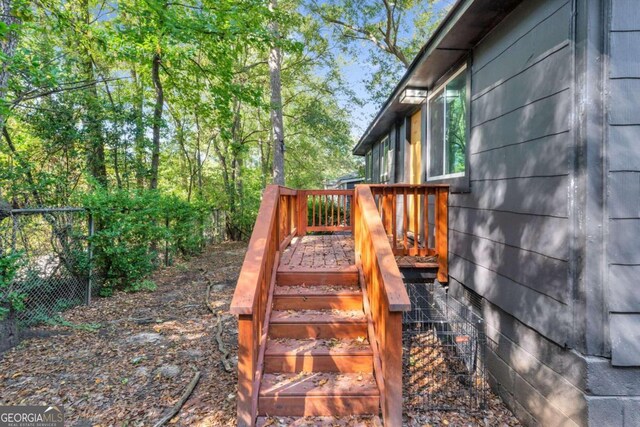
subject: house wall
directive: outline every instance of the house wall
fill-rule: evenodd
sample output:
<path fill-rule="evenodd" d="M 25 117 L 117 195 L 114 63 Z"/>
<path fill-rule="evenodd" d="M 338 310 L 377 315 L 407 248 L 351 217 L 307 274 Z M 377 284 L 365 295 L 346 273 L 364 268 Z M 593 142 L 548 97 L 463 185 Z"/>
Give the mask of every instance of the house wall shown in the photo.
<path fill-rule="evenodd" d="M 488 343 L 487 362 L 491 383 L 518 417 L 529 425 L 585 425 L 587 416 L 580 356 L 564 348 L 573 348 L 578 331 L 574 322 L 574 287 L 570 270 L 571 224 L 570 194 L 574 172 L 572 160 L 575 136 L 573 114 L 575 87 L 572 2 L 564 0 L 531 0 L 523 3 L 484 38 L 472 52 L 470 139 L 468 147 L 470 192 L 450 195 L 450 289 L 461 297 L 463 286 L 483 296 Z"/>
<path fill-rule="evenodd" d="M 471 101 L 469 155 L 470 192 L 450 194 L 449 293 L 464 302 L 469 289 L 482 296 L 488 342 L 487 365 L 491 384 L 525 425 L 552 425 L 640 426 L 640 281 L 640 95 L 640 11 L 637 0 L 526 0 L 497 26 L 471 51 Z M 397 182 L 409 182 L 408 152 L 407 120 L 400 122 L 395 174 Z"/>
<path fill-rule="evenodd" d="M 608 225 L 609 229 L 607 258 L 608 302 L 612 364 L 619 366 L 640 366 L 640 275 L 640 83 L 640 20 L 638 16 L 638 2 L 633 0 L 616 0 L 611 2 L 610 24 L 608 33 L 609 41 L 609 64 L 607 76 L 607 119 Z"/>

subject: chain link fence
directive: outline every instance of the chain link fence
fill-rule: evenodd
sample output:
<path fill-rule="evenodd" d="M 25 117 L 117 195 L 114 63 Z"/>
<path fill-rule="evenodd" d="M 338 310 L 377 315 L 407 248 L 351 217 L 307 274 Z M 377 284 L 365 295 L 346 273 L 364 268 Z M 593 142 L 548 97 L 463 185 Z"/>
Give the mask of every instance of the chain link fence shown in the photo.
<path fill-rule="evenodd" d="M 27 326 L 47 321 L 66 309 L 88 302 L 90 298 L 90 251 L 88 240 L 91 228 L 90 217 L 84 209 L 76 208 L 54 208 L 50 209 L 20 209 L 10 211 L 8 216 L 0 221 L 0 254 L 20 253 L 21 266 L 10 287 L 11 291 L 24 296 L 24 309 L 17 313 L 18 321 Z"/>
<path fill-rule="evenodd" d="M 16 209 L 2 212 L 4 217 L 0 219 L 0 258 L 6 254 L 16 253 L 20 254 L 20 268 L 8 290 L 24 296 L 24 308 L 15 315 L 22 326 L 31 326 L 54 319 L 63 311 L 81 304 L 89 304 L 92 298 L 98 295 L 100 280 L 92 267 L 92 250 L 90 239 L 95 230 L 92 215 L 85 208 L 42 208 L 38 209 Z M 226 216 L 224 211 L 215 210 L 205 215 L 198 228 L 193 229 L 194 243 L 201 250 L 207 245 L 226 241 Z M 165 241 L 164 246 L 164 253 L 159 262 L 166 266 L 171 264 L 176 255 L 183 255 L 179 250 L 185 243 Z M 169 228 L 183 225 L 167 220 L 164 225 Z"/>

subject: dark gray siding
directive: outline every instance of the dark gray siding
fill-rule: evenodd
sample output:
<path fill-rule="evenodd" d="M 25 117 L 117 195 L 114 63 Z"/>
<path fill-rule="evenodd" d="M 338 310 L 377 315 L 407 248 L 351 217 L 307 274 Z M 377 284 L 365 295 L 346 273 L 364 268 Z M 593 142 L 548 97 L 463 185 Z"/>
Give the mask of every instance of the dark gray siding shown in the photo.
<path fill-rule="evenodd" d="M 472 71 L 471 127 L 469 153 L 470 192 L 450 195 L 450 278 L 477 292 L 498 307 L 557 344 L 572 344 L 573 292 L 569 279 L 569 214 L 570 160 L 573 143 L 572 117 L 573 101 L 573 53 L 570 40 L 572 24 L 571 2 L 564 0 L 537 0 L 525 2 L 492 31 L 474 50 Z"/>
<path fill-rule="evenodd" d="M 374 183 L 380 183 L 380 143 L 375 143 L 372 148 L 372 162 L 373 164 L 371 182 Z"/>
<path fill-rule="evenodd" d="M 640 366 L 640 268 L 640 97 L 640 20 L 638 16 L 638 2 L 634 0 L 612 0 L 609 39 L 610 58 L 608 70 L 607 131 L 608 172 L 607 181 L 607 205 L 609 234 L 607 245 L 608 272 L 606 285 L 610 318 L 610 332 L 612 364 L 620 366 Z"/>

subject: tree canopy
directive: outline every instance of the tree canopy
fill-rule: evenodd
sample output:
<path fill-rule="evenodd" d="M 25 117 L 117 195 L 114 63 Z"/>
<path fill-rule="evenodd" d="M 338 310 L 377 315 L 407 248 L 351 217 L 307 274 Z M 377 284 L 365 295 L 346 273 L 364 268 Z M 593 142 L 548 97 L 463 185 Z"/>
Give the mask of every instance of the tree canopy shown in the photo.
<path fill-rule="evenodd" d="M 374 66 L 368 84 L 382 94 L 411 59 L 435 23 L 434 2 L 370 0 L 281 0 L 274 8 L 265 0 L 123 0 L 103 3 L 93 0 L 1 0 L 3 20 L 0 24 L 1 57 L 0 80 L 0 197 L 15 207 L 81 204 L 84 196 L 95 191 L 155 191 L 228 211 L 232 237 L 246 237 L 255 218 L 262 188 L 273 180 L 274 138 L 272 127 L 269 55 L 276 49 L 281 52 L 280 67 L 282 116 L 287 141 L 284 170 L 287 184 L 294 187 L 320 188 L 328 180 L 359 169 L 360 164 L 349 154 L 353 143 L 348 105 L 339 100 L 354 94 L 344 81 L 340 67 L 345 55 L 359 55 L 361 41 L 370 47 L 367 60 Z"/>

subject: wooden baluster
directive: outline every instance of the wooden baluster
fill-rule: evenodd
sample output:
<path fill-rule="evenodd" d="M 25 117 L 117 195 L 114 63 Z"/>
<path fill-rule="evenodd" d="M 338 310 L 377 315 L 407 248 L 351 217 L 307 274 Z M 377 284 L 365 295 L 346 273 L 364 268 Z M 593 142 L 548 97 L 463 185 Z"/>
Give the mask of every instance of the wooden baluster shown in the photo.
<path fill-rule="evenodd" d="M 423 256 L 429 256 L 429 215 L 428 210 L 429 189 L 425 187 L 424 192 L 423 208 L 424 210 L 423 218 L 424 224 L 424 245 Z"/>
<path fill-rule="evenodd" d="M 335 225 L 334 218 L 334 210 L 335 198 L 332 194 L 331 199 L 331 210 L 330 208 L 331 216 L 330 225 L 333 226 Z"/>
<path fill-rule="evenodd" d="M 392 247 L 395 255 L 397 247 L 397 206 L 396 189 L 394 188 L 391 195 L 392 197 L 392 233 L 393 245 Z"/>
<path fill-rule="evenodd" d="M 354 197 L 355 192 L 351 192 L 347 197 L 348 197 L 350 210 L 350 221 L 349 225 L 351 228 L 352 234 L 354 231 L 354 225 L 353 220 L 355 215 L 354 210 L 355 212 Z"/>
<path fill-rule="evenodd" d="M 312 195 L 312 204 L 312 220 L 311 225 L 312 227 L 315 226 L 315 195 Z"/>
<path fill-rule="evenodd" d="M 420 232 L 419 225 L 419 206 L 420 208 L 418 197 L 418 190 L 415 186 L 413 191 L 414 223 L 414 255 L 417 255 L 419 251 L 418 249 Z"/>
<path fill-rule="evenodd" d="M 405 186 L 403 189 L 403 209 L 404 213 L 403 220 L 403 254 L 407 256 L 408 244 L 409 219 L 408 216 L 408 204 L 407 189 Z"/>
<path fill-rule="evenodd" d="M 325 194 L 324 197 L 324 220 L 323 225 L 325 226 L 329 226 L 328 215 L 328 195 Z"/>

